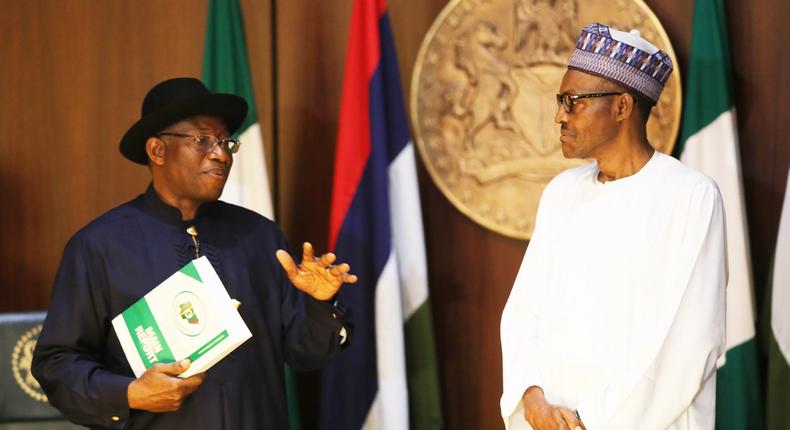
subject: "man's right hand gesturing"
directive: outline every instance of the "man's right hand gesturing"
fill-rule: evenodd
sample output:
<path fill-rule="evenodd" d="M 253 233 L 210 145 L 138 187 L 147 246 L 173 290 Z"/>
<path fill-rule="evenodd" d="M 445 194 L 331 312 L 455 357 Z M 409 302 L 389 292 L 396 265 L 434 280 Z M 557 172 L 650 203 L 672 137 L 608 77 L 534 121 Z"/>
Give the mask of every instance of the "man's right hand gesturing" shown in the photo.
<path fill-rule="evenodd" d="M 200 386 L 206 377 L 205 373 L 196 374 L 188 378 L 180 378 L 176 376 L 189 369 L 190 363 L 187 359 L 180 362 L 163 364 L 159 363 L 146 370 L 141 376 L 130 383 L 127 390 L 128 401 L 130 409 L 135 409 L 153 412 L 170 412 L 178 410 L 184 400 Z"/>

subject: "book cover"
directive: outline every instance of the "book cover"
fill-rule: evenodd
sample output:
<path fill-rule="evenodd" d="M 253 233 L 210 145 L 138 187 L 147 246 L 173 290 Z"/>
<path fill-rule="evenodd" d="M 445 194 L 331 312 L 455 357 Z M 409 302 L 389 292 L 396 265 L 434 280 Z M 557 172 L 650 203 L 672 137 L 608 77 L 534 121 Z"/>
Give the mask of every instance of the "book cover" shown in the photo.
<path fill-rule="evenodd" d="M 189 358 L 191 362 L 189 369 L 178 376 L 185 378 L 205 371 L 251 337 L 251 333 L 239 314 L 231 299 L 208 259 L 204 256 L 190 262 L 112 320 L 114 329 L 134 374 L 138 377 L 156 363 L 170 363 Z"/>

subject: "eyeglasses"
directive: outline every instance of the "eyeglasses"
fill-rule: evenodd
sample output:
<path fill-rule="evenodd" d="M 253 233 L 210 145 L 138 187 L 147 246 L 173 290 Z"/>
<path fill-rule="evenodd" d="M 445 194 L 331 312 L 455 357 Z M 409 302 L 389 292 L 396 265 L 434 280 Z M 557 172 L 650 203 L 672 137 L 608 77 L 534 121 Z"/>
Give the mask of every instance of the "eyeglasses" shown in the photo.
<path fill-rule="evenodd" d="M 195 143 L 197 148 L 202 152 L 207 153 L 213 151 L 218 146 L 224 150 L 231 154 L 235 154 L 238 150 L 241 144 L 240 140 L 228 138 L 220 139 L 211 135 L 194 135 L 179 133 L 163 132 L 157 134 L 156 137 L 166 136 L 170 136 L 184 138 L 192 138 Z"/>
<path fill-rule="evenodd" d="M 625 94 L 622 92 L 604 92 L 600 93 L 573 94 L 564 93 L 560 94 L 556 94 L 556 98 L 558 105 L 562 105 L 566 113 L 571 113 L 573 108 L 574 103 L 576 99 L 593 98 Z"/>

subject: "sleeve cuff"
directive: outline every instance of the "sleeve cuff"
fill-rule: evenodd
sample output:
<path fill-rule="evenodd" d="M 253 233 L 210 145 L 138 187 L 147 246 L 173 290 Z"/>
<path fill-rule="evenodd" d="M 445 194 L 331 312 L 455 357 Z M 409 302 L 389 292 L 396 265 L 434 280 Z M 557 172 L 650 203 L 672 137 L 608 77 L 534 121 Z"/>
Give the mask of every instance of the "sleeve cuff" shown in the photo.
<path fill-rule="evenodd" d="M 107 426 L 111 428 L 123 428 L 130 415 L 130 411 L 128 401 L 128 386 L 135 379 L 127 376 L 105 373 L 98 382 L 102 389 L 106 406 L 105 410 L 108 416 L 101 418 L 106 419 Z"/>
<path fill-rule="evenodd" d="M 346 348 L 349 338 L 349 330 L 344 318 L 345 314 L 345 308 L 337 300 L 321 301 L 307 295 L 306 302 L 306 313 L 308 318 L 323 327 L 327 327 L 336 333 L 339 345 Z"/>
<path fill-rule="evenodd" d="M 328 324 L 339 330 L 343 326 L 345 325 L 344 317 L 345 313 L 342 307 L 343 306 L 333 305 L 331 301 L 320 301 L 306 294 L 306 314 L 310 319 L 323 324 Z"/>

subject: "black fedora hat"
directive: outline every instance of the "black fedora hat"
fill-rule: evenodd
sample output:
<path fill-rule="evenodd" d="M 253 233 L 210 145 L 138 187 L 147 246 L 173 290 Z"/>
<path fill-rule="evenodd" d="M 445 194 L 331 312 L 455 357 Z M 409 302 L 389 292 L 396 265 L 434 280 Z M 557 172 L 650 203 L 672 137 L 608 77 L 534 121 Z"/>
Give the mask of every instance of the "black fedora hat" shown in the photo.
<path fill-rule="evenodd" d="M 119 147 L 121 153 L 128 159 L 136 163 L 146 165 L 148 161 L 145 145 L 147 139 L 172 124 L 195 115 L 215 115 L 224 119 L 228 132 L 232 134 L 241 126 L 248 112 L 248 106 L 244 98 L 231 94 L 211 93 L 199 79 L 187 77 L 169 79 L 158 84 L 149 91 L 143 100 L 141 117 L 135 124 L 130 127 L 121 140 Z"/>

